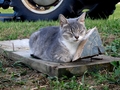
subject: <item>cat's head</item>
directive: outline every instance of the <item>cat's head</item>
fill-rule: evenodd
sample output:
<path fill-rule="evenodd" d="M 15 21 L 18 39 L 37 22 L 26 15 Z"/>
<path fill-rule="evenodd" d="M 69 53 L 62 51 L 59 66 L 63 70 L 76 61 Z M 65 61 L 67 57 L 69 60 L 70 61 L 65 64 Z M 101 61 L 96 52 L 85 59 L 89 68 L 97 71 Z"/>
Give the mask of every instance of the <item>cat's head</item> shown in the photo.
<path fill-rule="evenodd" d="M 70 42 L 78 42 L 82 40 L 83 40 L 84 37 L 86 33 L 86 29 L 84 19 L 85 21 L 85 13 L 83 13 L 79 18 L 71 21 L 67 20 L 64 16 L 60 14 L 59 17 L 60 25 L 62 36 L 63 38 Z"/>

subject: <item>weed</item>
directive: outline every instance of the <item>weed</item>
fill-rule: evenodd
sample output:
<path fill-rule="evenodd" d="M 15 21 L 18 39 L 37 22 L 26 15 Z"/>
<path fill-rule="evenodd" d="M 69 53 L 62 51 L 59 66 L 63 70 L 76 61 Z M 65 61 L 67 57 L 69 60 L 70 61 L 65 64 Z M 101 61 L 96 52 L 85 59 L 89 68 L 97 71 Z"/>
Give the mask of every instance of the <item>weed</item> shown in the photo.
<path fill-rule="evenodd" d="M 65 76 L 59 79 L 56 77 L 55 76 L 54 81 L 52 77 L 52 80 L 50 77 L 49 80 L 51 90 L 93 90 L 88 88 L 90 88 L 90 85 L 87 85 L 85 82 L 85 74 L 88 72 L 85 72 L 81 79 L 82 80 L 77 80 L 79 79 L 75 76 L 74 76 L 70 78 L 69 78 Z"/>
<path fill-rule="evenodd" d="M 114 61 L 110 63 L 113 65 L 113 68 L 114 66 L 113 71 L 114 71 L 109 79 L 109 80 L 111 83 L 120 84 L 120 61 Z"/>
<path fill-rule="evenodd" d="M 3 65 L 1 61 L 0 62 L 0 72 L 6 73 L 7 71 L 7 69 L 3 68 Z"/>
<path fill-rule="evenodd" d="M 32 69 L 32 67 L 28 65 L 23 63 L 24 62 L 19 61 L 15 61 L 17 62 L 13 62 L 15 63 L 11 66 L 16 67 L 20 67 L 21 68 L 26 67 L 30 69 Z"/>
<path fill-rule="evenodd" d="M 120 57 L 120 39 L 117 39 L 115 40 L 108 45 L 107 44 L 106 49 L 107 53 L 106 54 L 108 55 Z"/>
<path fill-rule="evenodd" d="M 120 84 L 120 61 L 114 61 L 110 63 L 112 64 L 114 68 L 113 67 L 113 72 L 109 72 L 105 70 L 104 71 L 100 71 L 96 73 L 92 73 L 92 76 L 96 78 L 97 84 L 106 83 L 104 82 L 111 84 Z"/>
<path fill-rule="evenodd" d="M 86 73 L 81 77 L 83 78 L 79 77 L 79 78 L 74 76 L 71 78 L 69 78 L 65 76 L 59 79 L 56 76 L 54 79 L 49 78 L 41 79 L 42 78 L 38 75 L 39 74 L 34 72 L 29 68 L 30 69 L 25 69 L 26 66 L 25 65 L 24 66 L 22 62 L 18 61 L 11 65 L 13 67 L 11 67 L 13 69 L 8 69 L 8 71 L 4 66 L 4 65 L 2 61 L 0 61 L 0 89 L 3 88 L 7 87 L 7 89 L 6 90 L 10 88 L 10 86 L 13 87 L 21 88 L 22 84 L 24 86 L 29 86 L 30 89 L 31 87 L 31 85 L 36 85 L 38 89 L 42 90 L 46 90 L 45 88 L 47 87 L 52 90 L 109 90 L 109 86 L 107 86 L 109 84 L 112 85 L 112 84 L 116 85 L 120 85 L 120 61 L 118 62 L 111 62 L 114 68 L 113 67 L 113 72 L 107 72 L 106 70 L 100 71 L 96 73 L 92 73 L 91 75 L 92 79 L 87 82 L 86 83 L 86 78 L 90 79 L 85 75 Z M 120 10 L 120 5 L 117 5 L 117 9 L 114 14 L 110 16 L 111 17 L 107 20 L 94 20 L 86 19 L 86 23 L 87 29 L 93 28 L 95 26 L 98 28 L 100 35 L 107 52 L 106 54 L 108 55 L 115 56 L 119 57 L 120 55 L 120 38 L 119 40 L 120 34 Z M 32 33 L 40 28 L 48 26 L 56 26 L 60 23 L 57 21 L 47 21 L 27 22 L 17 22 L 11 21 L 13 22 L 0 22 L 0 40 L 7 40 L 18 39 L 29 38 L 29 37 Z M 95 81 L 92 86 L 90 85 L 92 81 L 94 81 L 95 79 Z M 100 89 L 98 88 L 101 84 L 102 85 L 102 89 Z M 29 70 L 31 70 L 31 73 L 28 73 Z M 37 86 L 35 83 L 33 82 L 37 82 Z M 43 86 L 43 89 L 39 88 Z M 28 90 L 26 89 L 20 89 L 23 90 Z M 10 66 L 10 65 L 7 67 L 10 68 Z M 93 89 L 96 87 L 97 89 Z M 118 87 L 119 88 L 115 90 L 117 90 L 120 88 Z M 7 54 L 6 51 L 5 54 Z M 10 63 L 6 64 L 8 65 Z M 15 70 L 13 70 L 14 67 Z M 105 85 L 103 84 L 108 84 Z"/>

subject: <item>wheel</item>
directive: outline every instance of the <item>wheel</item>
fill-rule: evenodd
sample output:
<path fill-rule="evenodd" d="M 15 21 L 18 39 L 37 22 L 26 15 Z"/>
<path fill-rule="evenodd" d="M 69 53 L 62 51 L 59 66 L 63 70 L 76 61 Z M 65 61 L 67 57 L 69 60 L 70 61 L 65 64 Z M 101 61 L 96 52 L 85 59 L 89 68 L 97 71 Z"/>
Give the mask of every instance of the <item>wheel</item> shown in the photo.
<path fill-rule="evenodd" d="M 113 2 L 112 3 L 108 2 L 109 3 L 102 3 L 96 4 L 93 8 L 89 10 L 88 14 L 88 18 L 89 17 L 92 19 L 105 19 L 109 18 L 109 16 L 113 14 L 114 10 L 116 9 L 115 5 L 117 4 Z"/>
<path fill-rule="evenodd" d="M 9 7 L 10 0 L 4 0 L 4 1 L 2 5 L 3 10 L 4 9 L 8 9 Z"/>
<path fill-rule="evenodd" d="M 81 15 L 84 10 L 85 12 L 86 10 L 87 14 L 86 16 L 91 18 L 92 19 L 107 19 L 112 13 L 113 15 L 113 13 L 116 8 L 115 5 L 119 2 L 117 0 L 113 1 L 109 2 L 111 1 L 107 2 L 108 1 L 104 2 L 100 1 L 102 2 L 98 1 L 100 2 L 89 2 L 91 1 L 81 2 L 86 0 L 75 0 L 78 1 L 75 7 L 74 6 L 74 10 L 76 15 L 77 16 Z M 97 0 L 93 0 L 95 1 Z"/>
<path fill-rule="evenodd" d="M 12 5 L 14 12 L 15 10 L 15 16 L 19 17 L 23 20 L 33 21 L 40 20 L 54 20 L 58 19 L 58 15 L 61 14 L 66 15 L 64 16 L 68 16 L 70 15 L 72 11 L 72 7 L 74 4 L 75 0 L 11 0 L 11 7 Z"/>

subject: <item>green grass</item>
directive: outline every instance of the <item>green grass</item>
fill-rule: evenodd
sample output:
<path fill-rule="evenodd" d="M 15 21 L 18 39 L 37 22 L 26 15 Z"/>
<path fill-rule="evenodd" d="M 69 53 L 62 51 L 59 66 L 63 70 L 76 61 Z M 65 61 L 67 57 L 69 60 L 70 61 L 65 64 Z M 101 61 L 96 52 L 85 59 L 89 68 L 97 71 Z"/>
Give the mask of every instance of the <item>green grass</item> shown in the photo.
<path fill-rule="evenodd" d="M 115 14 L 113 14 L 108 18 L 110 19 L 114 19 L 112 18 L 116 19 L 120 18 L 120 4 L 118 4 L 116 5 L 116 9 L 114 13 Z"/>
<path fill-rule="evenodd" d="M 5 13 L 13 13 L 14 12 L 12 7 L 8 8 L 10 9 L 4 9 L 0 8 L 0 12 L 4 14 Z"/>
<path fill-rule="evenodd" d="M 51 77 L 47 78 L 49 85 L 49 87 L 53 90 L 109 90 L 110 85 L 108 84 L 120 85 L 120 62 L 113 62 L 111 63 L 114 67 L 114 68 L 113 72 L 109 72 L 105 70 L 103 71 L 99 71 L 96 73 L 91 73 L 83 75 L 83 77 L 79 77 L 79 78 L 74 76 L 71 78 L 63 77 L 59 79 L 57 78 L 52 79 L 50 78 Z M 118 8 L 115 11 L 113 15 L 112 14 L 108 20 L 96 20 L 86 19 L 86 24 L 87 30 L 96 26 L 98 29 L 102 40 L 106 50 L 106 55 L 117 56 L 115 57 L 120 57 L 120 15 L 120 4 L 115 6 Z M 28 22 L 17 22 L 11 21 L 13 22 L 0 22 L 0 40 L 9 40 L 18 39 L 29 38 L 29 37 L 32 33 L 40 28 L 47 26 L 58 25 L 59 25 L 59 22 L 57 21 L 46 21 Z M 10 80 L 11 81 L 18 85 L 24 85 L 26 82 L 27 81 L 21 80 L 17 82 L 17 78 L 15 77 L 22 77 L 18 75 L 20 75 L 27 74 L 26 70 L 22 70 L 23 66 L 21 68 L 22 71 L 18 73 L 14 72 L 11 72 L 11 78 L 8 79 L 8 81 Z M 0 61 L 0 73 L 7 73 L 7 69 L 4 67 L 3 62 Z M 103 88 L 96 88 L 96 86 L 100 86 Z M 12 10 L 8 11 L 4 11 L 7 12 L 12 12 Z M 42 90 L 46 90 L 44 87 Z M 15 63 L 14 65 L 16 65 Z M 5 85 L 7 85 L 6 83 Z M 0 86 L 1 88 L 1 84 Z M 38 87 L 40 87 L 39 85 Z M 105 84 L 107 85 L 104 85 Z"/>
<path fill-rule="evenodd" d="M 119 35 L 120 31 L 120 15 L 119 17 L 120 13 L 120 4 L 117 4 L 116 7 L 117 7 L 113 15 L 111 15 L 109 19 L 105 20 L 96 20 L 86 19 L 86 25 L 87 29 L 88 29 L 92 28 L 96 26 L 98 29 L 102 39 L 103 43 L 106 48 L 107 51 L 109 51 L 105 53 L 108 55 L 116 56 L 120 56 L 120 38 L 119 40 L 120 34 Z M 57 21 L 45 21 L 29 22 L 17 22 L 11 21 L 13 22 L 0 22 L 0 40 L 11 40 L 16 39 L 29 38 L 29 37 L 32 33 L 40 28 L 48 26 L 57 25 L 59 25 L 59 22 Z M 10 11 L 8 10 L 9 11 L 7 12 L 11 12 L 11 8 L 10 7 Z"/>
<path fill-rule="evenodd" d="M 58 22 L 48 21 L 39 21 L 37 22 L 0 22 L 0 33 L 1 31 L 0 36 L 0 40 L 9 40 L 16 39 L 29 38 L 30 34 L 39 29 L 40 28 L 47 26 L 56 25 L 58 25 Z"/>

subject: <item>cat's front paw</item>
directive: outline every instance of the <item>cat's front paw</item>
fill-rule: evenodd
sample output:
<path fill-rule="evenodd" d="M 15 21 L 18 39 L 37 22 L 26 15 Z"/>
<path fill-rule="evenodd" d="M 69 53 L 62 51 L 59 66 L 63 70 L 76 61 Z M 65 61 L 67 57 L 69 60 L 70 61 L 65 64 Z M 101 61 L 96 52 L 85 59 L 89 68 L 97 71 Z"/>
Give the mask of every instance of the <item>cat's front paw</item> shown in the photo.
<path fill-rule="evenodd" d="M 56 62 L 70 62 L 71 60 L 72 59 L 68 56 L 59 55 L 55 55 L 54 57 L 56 61 L 57 60 Z"/>

